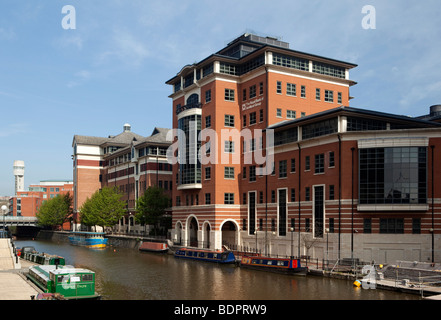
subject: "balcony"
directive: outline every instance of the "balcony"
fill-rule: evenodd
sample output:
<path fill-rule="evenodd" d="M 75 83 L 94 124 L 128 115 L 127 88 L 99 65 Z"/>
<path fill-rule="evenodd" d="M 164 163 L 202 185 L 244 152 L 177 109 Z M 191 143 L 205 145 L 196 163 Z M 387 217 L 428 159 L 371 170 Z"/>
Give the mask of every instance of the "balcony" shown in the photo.
<path fill-rule="evenodd" d="M 179 105 L 178 105 L 176 109 L 176 113 L 177 115 L 186 110 L 198 108 L 199 109 L 203 108 L 201 103 L 194 103 L 192 104 L 188 104 L 183 106 Z"/>

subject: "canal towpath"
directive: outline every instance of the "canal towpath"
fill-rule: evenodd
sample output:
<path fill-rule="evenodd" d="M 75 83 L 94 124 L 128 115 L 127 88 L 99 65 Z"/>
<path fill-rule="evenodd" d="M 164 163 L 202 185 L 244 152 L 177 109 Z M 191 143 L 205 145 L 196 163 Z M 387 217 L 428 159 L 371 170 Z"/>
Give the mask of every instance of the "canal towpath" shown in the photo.
<path fill-rule="evenodd" d="M 0 300 L 31 300 L 32 296 L 36 297 L 39 292 L 30 282 L 25 280 L 20 274 L 22 267 L 26 267 L 28 262 L 15 258 L 10 238 L 2 238 L 0 241 Z"/>

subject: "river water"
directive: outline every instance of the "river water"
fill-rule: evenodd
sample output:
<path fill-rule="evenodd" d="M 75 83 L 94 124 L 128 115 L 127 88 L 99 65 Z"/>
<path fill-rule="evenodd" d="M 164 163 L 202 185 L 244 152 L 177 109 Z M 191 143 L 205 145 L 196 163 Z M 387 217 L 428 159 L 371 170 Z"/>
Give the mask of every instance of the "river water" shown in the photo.
<path fill-rule="evenodd" d="M 350 280 L 343 280 L 314 276 L 303 277 L 284 275 L 246 269 L 238 267 L 178 259 L 171 255 L 165 254 L 143 253 L 133 249 L 110 247 L 101 250 L 97 250 L 74 246 L 64 242 L 19 240 L 15 242 L 17 247 L 34 246 L 37 251 L 63 256 L 67 264 L 90 269 L 96 272 L 96 291 L 106 300 L 289 300 L 417 300 L 420 296 L 384 290 L 355 288 Z"/>

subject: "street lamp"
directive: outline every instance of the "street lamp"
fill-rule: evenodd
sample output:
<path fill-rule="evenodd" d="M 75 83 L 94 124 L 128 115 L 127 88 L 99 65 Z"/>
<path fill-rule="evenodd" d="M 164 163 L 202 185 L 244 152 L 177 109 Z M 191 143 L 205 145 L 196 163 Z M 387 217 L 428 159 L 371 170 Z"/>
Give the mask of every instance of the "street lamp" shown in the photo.
<path fill-rule="evenodd" d="M 6 212 L 8 209 L 8 208 L 6 205 L 2 205 L 1 209 L 3 213 L 3 228 L 5 231 L 5 220 Z"/>
<path fill-rule="evenodd" d="M 294 228 L 292 227 L 290 228 L 291 234 L 291 259 L 293 259 L 293 234 Z"/>

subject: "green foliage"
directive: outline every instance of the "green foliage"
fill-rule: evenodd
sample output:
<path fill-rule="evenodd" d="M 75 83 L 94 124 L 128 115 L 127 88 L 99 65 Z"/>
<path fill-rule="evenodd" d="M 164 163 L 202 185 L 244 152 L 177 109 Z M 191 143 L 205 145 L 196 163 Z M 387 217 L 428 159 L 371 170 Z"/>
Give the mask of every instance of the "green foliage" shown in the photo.
<path fill-rule="evenodd" d="M 151 186 L 145 191 L 144 195 L 137 200 L 136 204 L 136 208 L 137 212 L 135 218 L 138 223 L 154 225 L 155 234 L 157 230 L 162 217 L 164 214 L 166 208 L 170 207 L 170 198 L 164 193 L 163 189 L 156 186 Z"/>
<path fill-rule="evenodd" d="M 119 220 L 123 217 L 126 212 L 127 203 L 121 200 L 122 195 L 118 192 L 116 188 L 105 187 L 102 189 L 97 191 L 89 198 L 87 198 L 80 209 L 81 215 L 80 214 L 81 223 L 90 226 L 98 225 L 103 227 L 111 227 L 118 223 Z"/>
<path fill-rule="evenodd" d="M 47 227 L 51 227 L 60 226 L 69 219 L 72 214 L 72 196 L 68 193 L 64 195 L 59 195 L 43 203 L 39 209 L 36 215 L 39 225 Z"/>

